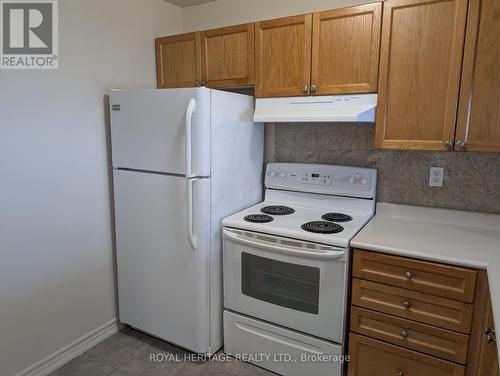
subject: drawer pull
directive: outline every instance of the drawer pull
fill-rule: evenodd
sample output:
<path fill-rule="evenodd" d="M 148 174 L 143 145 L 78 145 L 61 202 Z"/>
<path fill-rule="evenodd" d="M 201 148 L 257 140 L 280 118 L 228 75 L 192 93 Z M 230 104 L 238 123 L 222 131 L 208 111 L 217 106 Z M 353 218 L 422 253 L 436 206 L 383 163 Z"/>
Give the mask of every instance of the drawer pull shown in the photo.
<path fill-rule="evenodd" d="M 404 276 L 406 280 L 411 280 L 413 276 L 414 275 L 410 272 L 409 271 L 405 272 Z"/>
<path fill-rule="evenodd" d="M 399 371 L 396 376 L 404 376 L 404 372 L 403 371 Z"/>
<path fill-rule="evenodd" d="M 408 339 L 408 332 L 405 330 L 401 330 L 400 334 L 402 338 L 406 339 L 407 337 Z"/>
<path fill-rule="evenodd" d="M 411 302 L 407 301 L 404 301 L 402 304 L 405 309 L 408 310 L 409 310 L 411 306 Z"/>

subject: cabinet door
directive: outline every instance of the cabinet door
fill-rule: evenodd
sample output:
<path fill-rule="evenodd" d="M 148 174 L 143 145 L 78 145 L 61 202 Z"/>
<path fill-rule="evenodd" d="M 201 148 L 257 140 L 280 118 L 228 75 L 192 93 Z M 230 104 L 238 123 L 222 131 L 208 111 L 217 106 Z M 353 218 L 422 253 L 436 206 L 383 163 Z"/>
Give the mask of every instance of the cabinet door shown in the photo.
<path fill-rule="evenodd" d="M 200 50 L 199 33 L 189 33 L 159 38 L 156 39 L 157 84 L 158 88 L 191 87 L 199 86 L 201 77 Z"/>
<path fill-rule="evenodd" d="M 482 271 L 479 275 L 474 314 L 473 325 L 471 334 L 470 347 L 467 369 L 467 375 L 474 376 L 500 376 L 498 354 L 496 344 L 493 340 L 496 334 L 486 332 L 486 328 L 494 329 L 493 316 L 486 272 Z"/>
<path fill-rule="evenodd" d="M 457 133 L 455 149 L 459 151 L 500 151 L 500 22 L 500 0 L 470 0 L 462 79 Z"/>
<path fill-rule="evenodd" d="M 400 149 L 447 150 L 453 145 L 457 108 L 464 36 L 467 8 L 467 0 L 388 0 L 384 4 L 381 46 L 379 92 L 378 98 L 376 132 L 376 146 L 380 148 Z"/>
<path fill-rule="evenodd" d="M 307 14 L 256 23 L 256 97 L 293 96 L 308 95 L 310 82 L 312 21 L 312 14 Z"/>
<path fill-rule="evenodd" d="M 377 86 L 379 59 L 379 50 L 381 27 L 382 3 L 374 3 L 354 7 L 317 13 L 313 15 L 312 69 L 311 87 L 313 94 L 321 95 L 343 93 L 365 93 L 377 91 Z"/>
<path fill-rule="evenodd" d="M 254 81 L 254 23 L 229 27 L 201 32 L 202 56 L 202 78 L 206 86 L 211 87 L 225 87 L 246 86 L 253 85 Z"/>

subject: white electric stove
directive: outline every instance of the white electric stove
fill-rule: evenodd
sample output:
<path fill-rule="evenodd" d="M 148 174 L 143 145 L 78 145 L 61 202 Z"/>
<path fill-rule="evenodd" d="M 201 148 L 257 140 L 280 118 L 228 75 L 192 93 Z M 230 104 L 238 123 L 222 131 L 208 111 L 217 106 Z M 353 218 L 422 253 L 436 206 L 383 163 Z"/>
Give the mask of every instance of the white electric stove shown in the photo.
<path fill-rule="evenodd" d="M 267 167 L 265 180 L 266 192 L 263 202 L 223 219 L 224 261 L 224 340 L 227 353 L 245 358 L 250 354 L 261 354 L 260 358 L 251 356 L 248 361 L 283 375 L 341 375 L 343 371 L 344 340 L 350 256 L 349 242 L 374 215 L 377 173 L 375 169 L 328 165 L 271 163 Z M 288 354 L 282 359 L 276 359 L 274 354 Z"/>

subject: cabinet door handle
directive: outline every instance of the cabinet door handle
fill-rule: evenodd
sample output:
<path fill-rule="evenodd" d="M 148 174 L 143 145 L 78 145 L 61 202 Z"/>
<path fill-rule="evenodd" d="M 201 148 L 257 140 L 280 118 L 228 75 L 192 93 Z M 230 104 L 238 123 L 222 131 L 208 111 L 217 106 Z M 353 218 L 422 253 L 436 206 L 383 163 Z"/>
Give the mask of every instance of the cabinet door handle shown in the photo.
<path fill-rule="evenodd" d="M 412 279 L 413 275 L 411 272 L 408 271 L 404 273 L 404 275 L 405 279 L 410 280 Z"/>
<path fill-rule="evenodd" d="M 311 87 L 311 93 L 316 93 L 317 91 L 317 86 L 314 84 L 312 84 Z"/>
<path fill-rule="evenodd" d="M 485 334 L 487 339 L 487 343 L 491 343 L 496 342 L 496 334 L 495 329 L 491 328 L 488 326 L 487 325 L 484 329 L 484 334 Z"/>
<path fill-rule="evenodd" d="M 460 140 L 455 143 L 457 144 L 455 144 L 458 149 L 465 149 L 466 144 L 465 141 L 461 140 Z"/>
<path fill-rule="evenodd" d="M 400 331 L 400 336 L 405 339 L 408 338 L 408 333 L 407 331 L 403 329 L 403 330 Z"/>
<path fill-rule="evenodd" d="M 453 147 L 453 142 L 449 140 L 446 140 L 443 142 L 445 147 L 447 147 L 448 150 L 451 150 Z"/>
<path fill-rule="evenodd" d="M 411 306 L 411 302 L 407 301 L 404 301 L 402 304 L 405 309 L 408 310 L 409 310 Z"/>
<path fill-rule="evenodd" d="M 487 325 L 484 329 L 484 334 L 489 335 L 487 334 L 494 333 L 495 333 L 495 329 L 491 328 L 488 326 Z"/>
<path fill-rule="evenodd" d="M 308 85 L 304 85 L 302 90 L 304 94 L 307 94 L 309 90 L 309 89 Z"/>
<path fill-rule="evenodd" d="M 404 376 L 404 372 L 403 371 L 399 371 L 396 375 L 397 376 Z"/>

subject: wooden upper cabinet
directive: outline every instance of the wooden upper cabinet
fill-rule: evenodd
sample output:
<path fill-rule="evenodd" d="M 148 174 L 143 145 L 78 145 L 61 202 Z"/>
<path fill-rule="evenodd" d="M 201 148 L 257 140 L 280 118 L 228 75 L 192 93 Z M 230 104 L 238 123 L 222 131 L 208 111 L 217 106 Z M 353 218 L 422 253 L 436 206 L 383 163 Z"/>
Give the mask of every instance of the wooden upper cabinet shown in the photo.
<path fill-rule="evenodd" d="M 311 61 L 312 14 L 295 16 L 255 23 L 256 57 L 256 84 L 255 92 L 257 97 L 288 96 L 297 96 L 309 94 Z"/>
<path fill-rule="evenodd" d="M 158 38 L 157 37 L 156 41 L 157 88 L 188 87 L 199 86 L 201 74 L 199 33 L 188 33 L 184 34 Z"/>
<path fill-rule="evenodd" d="M 209 87 L 227 87 L 248 86 L 254 84 L 254 23 L 239 25 L 201 32 L 202 74 L 203 84 Z"/>
<path fill-rule="evenodd" d="M 448 150 L 453 144 L 457 111 L 463 47 L 467 10 L 467 0 L 387 0 L 384 4 L 379 79 L 376 131 L 375 144 L 380 148 L 440 150 Z"/>
<path fill-rule="evenodd" d="M 382 12 L 382 2 L 358 6 L 313 14 L 312 61 L 312 73 L 311 86 L 313 94 L 323 95 L 328 94 L 377 92 L 379 58 L 379 52 Z"/>
<path fill-rule="evenodd" d="M 500 0 L 470 0 L 464 59 L 463 65 L 462 80 L 455 150 L 462 151 L 500 151 L 500 16 Z"/>

